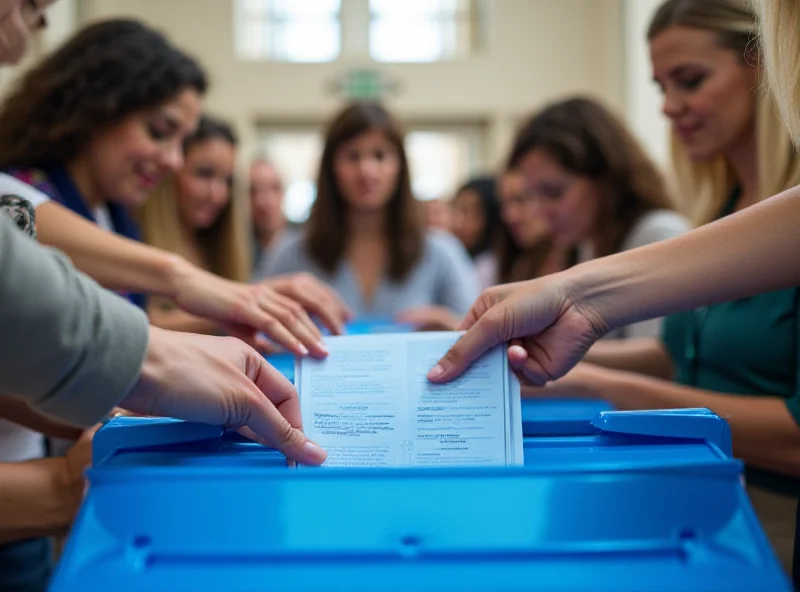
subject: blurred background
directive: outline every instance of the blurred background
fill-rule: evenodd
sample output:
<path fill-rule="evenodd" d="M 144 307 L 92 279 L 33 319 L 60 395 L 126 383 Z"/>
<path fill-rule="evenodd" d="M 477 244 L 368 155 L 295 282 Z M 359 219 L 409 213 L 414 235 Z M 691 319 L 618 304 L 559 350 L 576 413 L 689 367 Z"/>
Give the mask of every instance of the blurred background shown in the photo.
<path fill-rule="evenodd" d="M 651 0 L 313 0 L 60 0 L 49 10 L 49 24 L 36 47 L 18 67 L 0 70 L 0 93 L 5 93 L 20 72 L 87 22 L 115 16 L 132 16 L 153 25 L 199 59 L 209 70 L 213 82 L 206 108 L 234 123 L 242 142 L 239 157 L 243 164 L 262 156 L 276 164 L 287 188 L 283 207 L 290 222 L 303 222 L 314 199 L 314 180 L 322 143 L 323 124 L 348 99 L 380 99 L 405 123 L 415 197 L 421 200 L 449 199 L 464 178 L 499 166 L 522 118 L 547 102 L 575 92 L 591 95 L 620 111 L 658 163 L 667 164 L 667 120 L 660 115 L 660 98 L 652 80 L 644 30 L 658 2 Z"/>

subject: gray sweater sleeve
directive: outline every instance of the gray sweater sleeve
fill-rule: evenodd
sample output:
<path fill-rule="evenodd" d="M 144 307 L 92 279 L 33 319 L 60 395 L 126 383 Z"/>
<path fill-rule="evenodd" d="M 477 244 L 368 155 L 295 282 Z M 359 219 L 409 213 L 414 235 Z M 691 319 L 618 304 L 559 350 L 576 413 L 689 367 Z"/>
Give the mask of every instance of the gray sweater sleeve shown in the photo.
<path fill-rule="evenodd" d="M 90 279 L 74 269 L 66 257 L 55 251 L 40 246 L 13 226 L 7 216 L 0 214 L 0 392 L 23 398 L 40 411 L 66 422 L 87 427 L 103 418 L 130 390 L 138 377 L 148 340 L 148 322 L 144 313 L 118 296 L 101 288 Z"/>

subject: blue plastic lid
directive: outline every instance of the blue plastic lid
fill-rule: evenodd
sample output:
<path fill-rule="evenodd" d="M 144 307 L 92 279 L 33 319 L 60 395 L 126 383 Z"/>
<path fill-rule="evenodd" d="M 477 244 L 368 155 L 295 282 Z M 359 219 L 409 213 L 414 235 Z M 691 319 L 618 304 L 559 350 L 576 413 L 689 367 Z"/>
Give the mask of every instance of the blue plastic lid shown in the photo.
<path fill-rule="evenodd" d="M 91 486 L 58 569 L 52 591 L 161 590 L 179 591 L 268 589 L 278 591 L 455 590 L 591 590 L 595 591 L 704 590 L 724 592 L 791 589 L 756 519 L 740 481 L 742 464 L 730 457 L 730 435 L 725 421 L 705 410 L 640 413 L 603 412 L 576 433 L 525 439 L 525 468 L 365 470 L 353 469 L 287 469 L 282 455 L 217 427 L 158 419 L 115 418 L 98 432 L 94 446 L 96 465 L 90 472 Z"/>

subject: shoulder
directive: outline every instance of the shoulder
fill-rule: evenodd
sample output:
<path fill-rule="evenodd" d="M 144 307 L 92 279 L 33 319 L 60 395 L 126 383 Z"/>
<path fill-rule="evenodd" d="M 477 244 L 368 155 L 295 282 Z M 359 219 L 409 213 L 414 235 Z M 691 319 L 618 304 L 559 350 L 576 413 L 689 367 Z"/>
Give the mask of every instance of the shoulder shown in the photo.
<path fill-rule="evenodd" d="M 624 249 L 630 249 L 674 237 L 688 232 L 691 228 L 689 221 L 684 217 L 676 212 L 669 210 L 663 210 L 659 209 L 645 213 L 635 224 L 625 240 Z"/>
<path fill-rule="evenodd" d="M 435 260 L 440 261 L 447 261 L 456 258 L 467 257 L 467 253 L 462 244 L 455 236 L 446 231 L 434 229 L 426 231 L 425 242 L 425 246 L 426 254 Z"/>
<path fill-rule="evenodd" d="M 305 246 L 306 236 L 305 232 L 292 229 L 284 231 L 271 248 L 264 259 L 260 273 L 262 275 L 272 275 L 313 270 L 314 266 Z"/>
<path fill-rule="evenodd" d="M 0 173 L 0 194 L 11 194 L 16 195 L 28 201 L 35 208 L 54 197 L 55 189 L 50 184 L 46 176 L 42 172 L 35 169 L 21 169 L 18 171 L 11 171 L 12 174 L 4 173 Z"/>
<path fill-rule="evenodd" d="M 284 255 L 284 256 L 295 253 L 302 254 L 305 250 L 304 244 L 306 236 L 304 232 L 291 229 L 283 232 L 276 242 L 271 248 L 275 256 Z"/>

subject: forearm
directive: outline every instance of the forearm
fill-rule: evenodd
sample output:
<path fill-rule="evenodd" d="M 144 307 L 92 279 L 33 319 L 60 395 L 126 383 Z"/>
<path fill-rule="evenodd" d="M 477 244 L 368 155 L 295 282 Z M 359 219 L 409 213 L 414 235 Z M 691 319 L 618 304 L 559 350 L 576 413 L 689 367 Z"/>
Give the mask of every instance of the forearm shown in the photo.
<path fill-rule="evenodd" d="M 69 256 L 76 267 L 109 289 L 134 291 L 171 297 L 175 295 L 179 275 L 185 272 L 189 264 L 179 256 L 108 232 L 52 201 L 48 201 L 36 208 L 38 240 L 43 244 L 57 248 Z"/>
<path fill-rule="evenodd" d="M 595 345 L 591 347 L 584 359 L 589 362 L 608 368 L 628 371 L 655 377 L 667 379 L 671 378 L 673 370 L 672 363 L 661 341 L 653 338 L 641 338 L 637 339 L 626 339 L 598 341 Z"/>
<path fill-rule="evenodd" d="M 800 477 L 800 428 L 790 413 L 784 400 L 778 397 L 750 396 L 726 394 L 692 388 L 666 381 L 625 372 L 613 372 L 598 388 L 598 396 L 612 403 L 618 410 L 688 408 L 708 408 L 729 422 L 733 438 L 734 454 L 753 466 Z"/>
<path fill-rule="evenodd" d="M 38 432 L 50 437 L 75 440 L 82 434 L 83 430 L 74 426 L 58 422 L 36 411 L 24 401 L 15 397 L 4 396 L 0 395 L 0 418 L 4 419 Z"/>
<path fill-rule="evenodd" d="M 0 463 L 0 544 L 34 537 L 60 535 L 68 529 L 80 505 L 83 491 L 81 486 L 68 483 L 64 458 L 51 458 L 17 463 Z"/>
<path fill-rule="evenodd" d="M 167 330 L 191 333 L 213 335 L 220 335 L 224 333 L 222 329 L 218 324 L 203 318 L 185 312 L 177 308 L 165 309 L 155 305 L 148 308 L 148 314 L 151 325 Z"/>
<path fill-rule="evenodd" d="M 800 189 L 794 188 L 762 203 L 676 238 L 579 265 L 564 273 L 567 288 L 579 303 L 588 304 L 599 316 L 596 320 L 600 329 L 620 327 L 642 319 L 659 317 L 670 313 L 784 288 L 800 284 L 800 235 L 797 231 L 797 224 L 800 219 Z"/>

